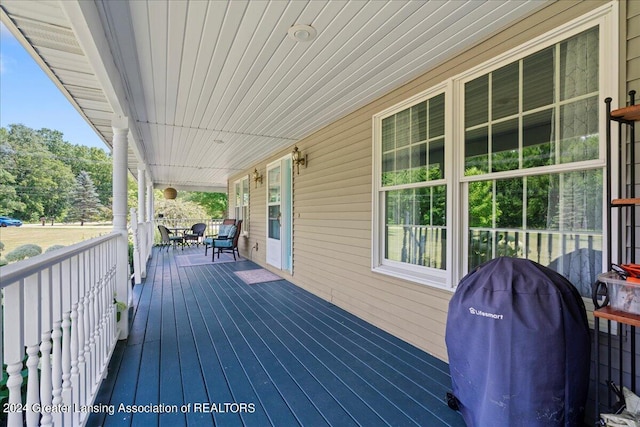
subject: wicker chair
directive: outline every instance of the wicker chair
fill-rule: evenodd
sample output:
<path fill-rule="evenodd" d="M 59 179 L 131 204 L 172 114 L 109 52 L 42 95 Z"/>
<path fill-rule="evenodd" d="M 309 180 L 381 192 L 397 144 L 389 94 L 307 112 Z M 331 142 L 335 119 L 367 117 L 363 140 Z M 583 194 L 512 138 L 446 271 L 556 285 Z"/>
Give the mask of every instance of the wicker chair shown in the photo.
<path fill-rule="evenodd" d="M 188 243 L 196 243 L 199 247 L 199 244 L 204 237 L 204 234 L 207 227 L 205 223 L 197 223 L 192 225 L 191 229 L 186 231 L 183 236 L 185 240 L 185 244 Z"/>
<path fill-rule="evenodd" d="M 184 236 L 172 235 L 173 233 L 166 226 L 162 225 L 157 225 L 161 235 L 161 245 L 165 247 L 168 251 L 169 246 L 173 245 L 174 249 L 179 243 L 184 251 L 184 245 L 185 241 Z"/>

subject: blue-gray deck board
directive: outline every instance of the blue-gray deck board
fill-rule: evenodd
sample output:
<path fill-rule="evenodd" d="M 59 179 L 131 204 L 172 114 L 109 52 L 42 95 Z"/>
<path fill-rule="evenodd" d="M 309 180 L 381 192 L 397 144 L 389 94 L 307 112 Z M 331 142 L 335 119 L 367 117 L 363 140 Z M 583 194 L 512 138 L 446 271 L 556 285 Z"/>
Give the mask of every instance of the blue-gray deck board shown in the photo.
<path fill-rule="evenodd" d="M 116 415 L 94 414 L 89 421 L 89 426 L 288 426 L 464 426 L 462 418 L 447 407 L 444 397 L 451 384 L 447 364 L 284 280 L 247 286 L 233 271 L 260 268 L 250 261 L 178 268 L 174 257 L 203 249 L 188 248 L 183 251 L 154 251 L 144 283 L 135 287 L 129 340 L 118 343 L 105 381 L 95 403 L 115 404 Z M 175 404 L 220 403 L 255 403 L 254 413 L 207 413 L 191 411 L 158 414 L 117 412 L 118 405 Z"/>

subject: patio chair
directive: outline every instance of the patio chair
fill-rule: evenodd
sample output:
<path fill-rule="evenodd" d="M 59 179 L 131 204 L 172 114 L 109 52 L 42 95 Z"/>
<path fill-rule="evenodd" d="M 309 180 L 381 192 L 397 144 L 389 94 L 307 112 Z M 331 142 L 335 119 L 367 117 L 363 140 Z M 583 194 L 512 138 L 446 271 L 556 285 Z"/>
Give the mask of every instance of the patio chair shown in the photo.
<path fill-rule="evenodd" d="M 185 240 L 183 235 L 179 236 L 176 235 L 172 236 L 174 233 L 169 230 L 166 226 L 162 225 L 157 225 L 161 235 L 161 245 L 166 247 L 167 251 L 168 251 L 169 246 L 173 245 L 174 249 L 179 243 L 184 251 L 184 244 Z"/>
<path fill-rule="evenodd" d="M 231 226 L 235 226 L 236 219 L 228 219 L 223 219 L 222 225 L 219 225 L 217 234 L 209 235 L 205 236 L 203 240 L 205 247 L 205 257 L 207 254 L 208 248 L 213 246 L 213 239 L 227 237 L 228 233 L 231 228 Z"/>
<path fill-rule="evenodd" d="M 195 242 L 198 247 L 201 239 L 204 239 L 204 234 L 207 227 L 205 223 L 197 223 L 192 225 L 191 229 L 186 231 L 183 236 L 185 240 L 185 244 L 191 242 L 191 244 Z"/>
<path fill-rule="evenodd" d="M 218 255 L 218 259 L 220 257 L 220 253 L 229 251 L 233 254 L 234 260 L 237 260 L 236 253 L 237 253 L 239 258 L 239 252 L 237 247 L 238 243 L 239 237 L 241 233 L 242 220 L 238 220 L 235 225 L 231 227 L 226 237 L 221 235 L 217 238 L 212 238 L 210 242 L 210 246 L 212 247 L 212 263 L 214 259 L 217 248 Z M 206 254 L 206 248 L 205 250 L 205 256 Z"/>

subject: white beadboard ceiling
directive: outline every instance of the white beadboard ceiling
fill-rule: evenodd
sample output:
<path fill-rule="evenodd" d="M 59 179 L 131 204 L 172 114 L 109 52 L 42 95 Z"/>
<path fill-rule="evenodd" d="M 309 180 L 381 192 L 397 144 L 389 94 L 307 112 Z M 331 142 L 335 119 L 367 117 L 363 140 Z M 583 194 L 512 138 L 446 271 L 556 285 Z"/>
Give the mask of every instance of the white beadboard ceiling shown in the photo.
<path fill-rule="evenodd" d="M 127 116 L 131 127 L 129 165 L 131 171 L 144 167 L 155 186 L 208 191 L 226 191 L 228 177 L 255 165 L 270 154 L 293 145 L 297 141 L 405 83 L 549 3 L 541 0 L 503 1 L 458 0 L 444 1 L 368 1 L 278 0 L 184 1 L 180 0 L 92 1 L 65 0 L 42 1 L 2 0 L 2 19 L 94 129 L 111 146 L 113 114 Z M 312 24 L 318 35 L 312 42 L 299 43 L 287 37 L 287 29 L 296 24 Z"/>

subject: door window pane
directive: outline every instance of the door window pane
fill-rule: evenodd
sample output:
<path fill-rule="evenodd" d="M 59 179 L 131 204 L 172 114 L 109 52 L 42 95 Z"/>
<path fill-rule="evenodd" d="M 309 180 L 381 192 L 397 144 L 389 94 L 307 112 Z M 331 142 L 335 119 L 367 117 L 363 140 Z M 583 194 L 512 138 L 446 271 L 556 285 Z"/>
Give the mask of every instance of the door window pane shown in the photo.
<path fill-rule="evenodd" d="M 269 184 L 268 191 L 268 203 L 280 203 L 281 194 L 280 187 L 280 167 L 276 167 L 268 171 L 268 180 Z"/>
<path fill-rule="evenodd" d="M 268 219 L 268 237 L 276 240 L 280 240 L 280 220 L 281 216 L 280 209 L 280 205 L 274 205 L 268 207 L 269 218 Z"/>

